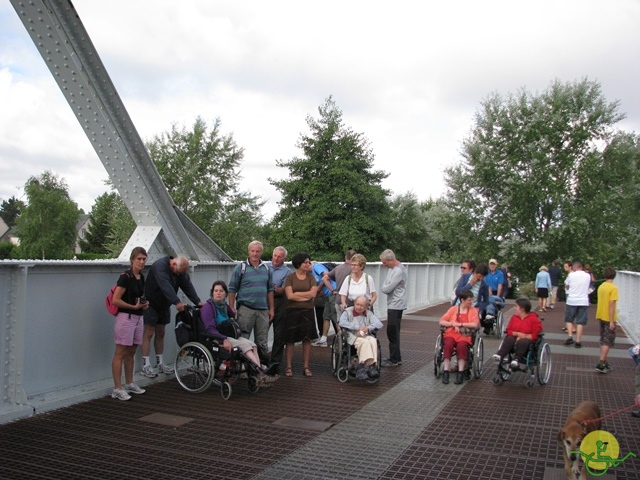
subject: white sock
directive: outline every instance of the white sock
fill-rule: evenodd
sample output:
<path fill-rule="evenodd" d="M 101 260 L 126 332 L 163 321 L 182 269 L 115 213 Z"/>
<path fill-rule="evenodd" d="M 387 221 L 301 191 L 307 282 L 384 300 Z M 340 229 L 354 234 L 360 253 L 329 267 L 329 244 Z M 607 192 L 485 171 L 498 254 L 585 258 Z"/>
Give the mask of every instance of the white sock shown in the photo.
<path fill-rule="evenodd" d="M 320 340 L 320 342 L 326 342 L 327 338 L 327 337 L 323 335 Z"/>
<path fill-rule="evenodd" d="M 150 367 L 150 363 L 149 356 L 143 356 L 143 367 L 149 365 Z"/>
<path fill-rule="evenodd" d="M 156 361 L 157 365 L 162 365 L 163 363 L 163 356 L 161 353 L 160 355 L 156 355 Z"/>

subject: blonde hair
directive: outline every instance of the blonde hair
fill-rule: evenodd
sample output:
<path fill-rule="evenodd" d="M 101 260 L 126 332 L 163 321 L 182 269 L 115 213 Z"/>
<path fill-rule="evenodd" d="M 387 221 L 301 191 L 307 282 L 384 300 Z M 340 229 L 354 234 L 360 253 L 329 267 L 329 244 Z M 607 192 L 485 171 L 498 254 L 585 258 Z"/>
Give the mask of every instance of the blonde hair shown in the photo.
<path fill-rule="evenodd" d="M 362 268 L 364 270 L 366 266 L 366 258 L 361 254 L 355 254 L 350 258 L 351 263 L 355 263 L 359 264 Z"/>

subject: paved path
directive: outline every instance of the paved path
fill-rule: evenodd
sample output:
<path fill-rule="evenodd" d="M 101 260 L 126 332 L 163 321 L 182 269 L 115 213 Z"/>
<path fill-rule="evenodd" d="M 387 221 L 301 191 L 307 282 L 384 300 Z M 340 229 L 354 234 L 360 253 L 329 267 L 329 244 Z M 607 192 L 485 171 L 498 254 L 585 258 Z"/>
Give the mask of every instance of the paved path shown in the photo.
<path fill-rule="evenodd" d="M 514 375 L 510 381 L 497 386 L 491 381 L 496 368 L 490 359 L 500 340 L 484 336 L 486 365 L 482 377 L 459 386 L 436 381 L 433 374 L 433 349 L 439 330 L 437 322 L 447 306 L 441 306 L 405 315 L 402 334 L 403 366 L 385 369 L 380 382 L 374 386 L 353 381 L 342 384 L 330 374 L 330 348 L 313 348 L 312 359 L 313 379 L 301 376 L 300 347 L 295 351 L 295 377 L 281 379 L 273 388 L 251 395 L 244 385 L 236 384 L 230 401 L 224 401 L 215 388 L 194 396 L 183 391 L 174 379 L 146 384 L 147 393 L 124 403 L 107 397 L 0 426 L 0 479 L 113 479 L 117 478 L 264 479 L 544 479 L 561 478 L 562 459 L 556 436 L 570 410 L 583 399 L 596 400 L 607 415 L 632 404 L 634 367 L 626 351 L 629 345 L 622 338 L 610 356 L 614 371 L 606 375 L 594 372 L 598 350 L 596 325 L 592 319 L 581 349 L 563 346 L 562 309 L 545 314 L 544 330 L 552 349 L 552 376 L 548 385 L 525 388 L 525 375 Z M 605 420 L 603 428 L 615 435 L 622 453 L 640 453 L 640 421 L 623 412 Z M 631 458 L 599 478 L 640 479 L 640 460 Z M 387 351 L 383 329 L 381 337 L 383 352 Z"/>

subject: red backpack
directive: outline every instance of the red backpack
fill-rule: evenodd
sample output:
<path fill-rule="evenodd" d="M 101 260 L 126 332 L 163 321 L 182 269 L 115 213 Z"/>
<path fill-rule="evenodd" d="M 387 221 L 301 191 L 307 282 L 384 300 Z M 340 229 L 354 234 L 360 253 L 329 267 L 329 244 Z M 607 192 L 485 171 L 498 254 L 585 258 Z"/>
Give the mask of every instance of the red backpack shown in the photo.
<path fill-rule="evenodd" d="M 115 284 L 110 290 L 105 300 L 106 308 L 109 313 L 114 316 L 117 316 L 119 310 L 117 306 L 113 304 L 113 297 L 118 284 Z M 126 275 L 130 278 L 129 274 L 126 272 L 124 272 L 120 275 Z"/>

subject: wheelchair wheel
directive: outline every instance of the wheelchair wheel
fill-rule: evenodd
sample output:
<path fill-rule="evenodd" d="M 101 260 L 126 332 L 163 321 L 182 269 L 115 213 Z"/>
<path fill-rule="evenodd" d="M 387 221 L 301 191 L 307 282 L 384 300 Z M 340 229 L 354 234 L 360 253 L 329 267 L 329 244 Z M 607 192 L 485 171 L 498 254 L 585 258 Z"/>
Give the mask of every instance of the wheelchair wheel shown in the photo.
<path fill-rule="evenodd" d="M 501 338 L 503 336 L 504 332 L 504 316 L 502 312 L 503 311 L 499 311 L 495 320 L 495 333 L 497 338 Z"/>
<path fill-rule="evenodd" d="M 339 381 L 343 383 L 347 382 L 349 376 L 348 369 L 348 368 L 344 366 L 340 366 L 337 372 L 337 377 Z"/>
<path fill-rule="evenodd" d="M 232 387 L 230 383 L 225 381 L 221 383 L 221 395 L 224 400 L 228 400 L 231 396 L 232 392 Z"/>
<path fill-rule="evenodd" d="M 341 335 L 336 334 L 333 339 L 332 346 L 331 365 L 333 374 L 336 375 L 343 362 L 343 346 L 342 339 Z"/>
<path fill-rule="evenodd" d="M 536 374 L 539 385 L 544 385 L 548 382 L 551 374 L 551 370 L 552 364 L 550 346 L 546 342 L 542 342 L 539 349 L 537 357 Z"/>
<path fill-rule="evenodd" d="M 442 372 L 442 360 L 443 362 L 442 354 L 443 356 L 442 347 L 442 333 L 437 338 L 434 351 L 434 374 L 435 378 L 439 378 Z"/>
<path fill-rule="evenodd" d="M 174 365 L 176 378 L 181 386 L 190 393 L 199 393 L 205 391 L 212 383 L 214 376 L 214 361 L 210 352 L 205 346 L 197 342 L 189 342 L 178 351 Z"/>
<path fill-rule="evenodd" d="M 474 378 L 478 379 L 482 376 L 483 366 L 483 340 L 478 334 L 476 337 L 476 343 L 473 347 L 473 362 L 472 367 Z"/>
<path fill-rule="evenodd" d="M 259 385 L 258 378 L 255 376 L 251 375 L 248 379 L 248 389 L 250 393 L 257 393 L 259 390 Z"/>

